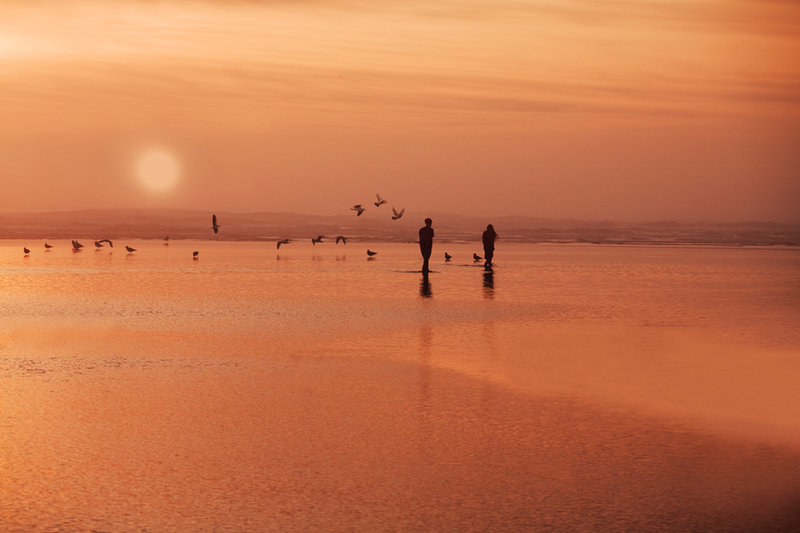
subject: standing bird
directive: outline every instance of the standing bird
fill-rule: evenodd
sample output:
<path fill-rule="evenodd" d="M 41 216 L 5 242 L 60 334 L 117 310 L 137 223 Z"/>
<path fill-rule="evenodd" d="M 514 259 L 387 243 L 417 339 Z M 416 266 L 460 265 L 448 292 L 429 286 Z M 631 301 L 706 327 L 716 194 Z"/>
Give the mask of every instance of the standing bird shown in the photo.
<path fill-rule="evenodd" d="M 102 243 L 108 243 L 110 247 L 113 247 L 113 242 L 109 239 L 104 239 L 96 241 L 95 242 L 95 246 L 99 246 L 98 245 L 99 242 L 101 247 L 102 245 Z"/>
<path fill-rule="evenodd" d="M 216 235 L 218 232 L 220 227 L 217 222 L 217 218 L 215 214 L 212 214 L 212 229 Z"/>
<path fill-rule="evenodd" d="M 365 208 L 360 204 L 356 204 L 350 209 L 356 211 L 357 211 L 357 216 L 360 216 L 365 212 L 366 208 Z"/>
<path fill-rule="evenodd" d="M 193 260 L 198 260 L 199 252 L 200 251 L 193 251 Z"/>
<path fill-rule="evenodd" d="M 27 258 L 28 254 L 29 256 L 30 250 L 26 247 L 23 248 L 24 253 L 24 257 L 25 255 Z"/>
<path fill-rule="evenodd" d="M 402 217 L 404 213 L 405 209 L 403 208 L 399 211 L 398 211 L 393 207 L 392 206 L 393 215 L 391 219 L 396 220 Z"/>
<path fill-rule="evenodd" d="M 54 246 L 47 243 L 45 243 L 44 246 L 46 250 L 48 250 L 52 248 Z"/>
<path fill-rule="evenodd" d="M 337 244 L 341 241 L 345 246 L 346 244 L 346 237 L 340 235 L 336 237 L 336 244 Z"/>
<path fill-rule="evenodd" d="M 379 252 L 372 251 L 368 249 L 367 250 L 366 252 L 369 257 L 371 257 L 377 254 Z"/>
<path fill-rule="evenodd" d="M 169 235 L 166 235 L 163 240 L 163 244 L 166 246 L 170 245 L 169 244 Z"/>
<path fill-rule="evenodd" d="M 104 247 L 103 243 L 100 243 L 102 242 L 96 240 L 95 242 L 94 240 L 94 244 L 97 249 Z"/>
<path fill-rule="evenodd" d="M 72 246 L 74 247 L 72 248 L 77 250 L 82 248 L 83 246 L 80 242 L 76 240 L 72 240 Z"/>
<path fill-rule="evenodd" d="M 446 263 L 447 262 L 449 262 L 452 258 L 452 257 L 449 253 L 445 252 L 444 255 Z"/>
<path fill-rule="evenodd" d="M 138 250 L 136 249 L 126 245 L 125 248 L 129 253 L 130 254 Z"/>
<path fill-rule="evenodd" d="M 483 260 L 483 258 L 476 253 L 473 253 L 473 257 L 475 263 L 476 262 Z"/>
<path fill-rule="evenodd" d="M 320 235 L 320 236 L 311 239 L 312 243 L 312 245 L 314 245 L 319 242 L 319 243 L 323 242 L 323 240 L 324 236 Z"/>
<path fill-rule="evenodd" d="M 386 199 L 385 201 L 381 196 L 381 195 L 376 193 L 376 195 L 377 201 L 373 203 L 376 207 L 380 207 L 382 205 L 386 203 Z"/>
<path fill-rule="evenodd" d="M 278 250 L 280 248 L 282 244 L 287 244 L 291 242 L 291 240 L 289 239 L 282 239 L 284 240 L 277 241 L 276 246 Z M 313 239 L 312 240 L 313 242 Z"/>

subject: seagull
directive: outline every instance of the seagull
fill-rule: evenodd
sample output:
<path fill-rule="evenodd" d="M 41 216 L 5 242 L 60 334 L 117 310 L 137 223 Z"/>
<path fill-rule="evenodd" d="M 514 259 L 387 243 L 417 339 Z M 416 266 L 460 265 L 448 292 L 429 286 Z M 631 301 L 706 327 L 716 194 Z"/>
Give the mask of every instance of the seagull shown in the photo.
<path fill-rule="evenodd" d="M 95 242 L 94 240 L 94 244 L 96 248 L 102 248 L 104 246 L 101 242 L 96 240 Z"/>
<path fill-rule="evenodd" d="M 110 247 L 113 247 L 113 242 L 109 239 L 104 239 L 96 241 L 95 242 L 95 246 L 99 246 L 98 245 L 99 242 L 101 247 L 102 245 L 102 243 L 108 243 Z"/>
<path fill-rule="evenodd" d="M 374 202 L 375 207 L 379 207 L 387 202 L 385 200 L 380 196 L 381 195 L 376 193 L 376 197 L 378 201 Z"/>
<path fill-rule="evenodd" d="M 377 252 L 367 249 L 367 255 L 371 257 L 377 254 Z"/>
<path fill-rule="evenodd" d="M 483 260 L 483 258 L 476 253 L 473 253 L 473 258 L 475 262 L 477 262 Z"/>
<path fill-rule="evenodd" d="M 220 226 L 217 223 L 217 218 L 215 214 L 212 214 L 212 228 L 215 234 L 217 234 Z"/>
<path fill-rule="evenodd" d="M 313 245 L 314 245 L 319 242 L 323 242 L 323 240 L 324 236 L 320 235 L 320 236 L 311 239 Z"/>
<path fill-rule="evenodd" d="M 337 244 L 341 241 L 345 246 L 346 244 L 346 237 L 340 235 L 336 237 L 336 244 Z"/>
<path fill-rule="evenodd" d="M 134 252 L 138 250 L 136 249 L 126 245 L 125 248 L 128 252 L 132 254 Z"/>
<path fill-rule="evenodd" d="M 446 263 L 447 262 L 449 262 L 452 258 L 452 257 L 449 253 L 445 252 L 444 255 Z"/>
<path fill-rule="evenodd" d="M 193 260 L 198 260 L 199 251 L 193 251 Z"/>
<path fill-rule="evenodd" d="M 24 255 L 27 256 L 29 255 L 30 251 L 27 247 L 25 247 L 23 249 L 24 251 Z"/>
<path fill-rule="evenodd" d="M 83 246 L 80 242 L 76 240 L 72 240 L 72 242 L 73 250 L 76 251 L 80 250 Z"/>
<path fill-rule="evenodd" d="M 391 219 L 396 220 L 402 217 L 404 213 L 405 209 L 403 207 L 399 212 L 393 207 L 392 206 L 393 215 Z"/>
<path fill-rule="evenodd" d="M 291 242 L 291 240 L 289 239 L 284 239 L 277 242 L 276 246 L 278 250 L 282 244 L 287 244 Z M 313 239 L 312 240 L 313 242 Z"/>
<path fill-rule="evenodd" d="M 356 211 L 357 211 L 357 216 L 361 216 L 365 211 L 367 209 L 361 206 L 363 205 L 360 204 L 356 204 L 350 209 Z"/>
<path fill-rule="evenodd" d="M 54 246 L 47 243 L 44 244 L 45 249 L 49 249 L 48 250 Z"/>

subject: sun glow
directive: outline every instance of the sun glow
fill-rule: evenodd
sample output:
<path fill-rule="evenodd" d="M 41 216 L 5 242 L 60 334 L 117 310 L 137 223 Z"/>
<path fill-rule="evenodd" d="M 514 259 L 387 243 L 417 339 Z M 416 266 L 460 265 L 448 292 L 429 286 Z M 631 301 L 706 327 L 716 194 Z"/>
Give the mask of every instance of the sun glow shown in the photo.
<path fill-rule="evenodd" d="M 176 157 L 167 151 L 160 149 L 151 149 L 142 154 L 139 158 L 137 164 L 137 175 L 140 182 L 148 191 L 159 193 L 167 192 L 173 189 L 177 184 L 179 180 L 181 172 L 180 165 Z"/>

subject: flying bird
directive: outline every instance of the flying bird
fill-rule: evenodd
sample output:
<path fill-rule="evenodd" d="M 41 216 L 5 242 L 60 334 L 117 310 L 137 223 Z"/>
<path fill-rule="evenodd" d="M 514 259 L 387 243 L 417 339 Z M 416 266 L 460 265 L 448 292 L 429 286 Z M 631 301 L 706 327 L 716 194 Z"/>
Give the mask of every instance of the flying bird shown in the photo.
<path fill-rule="evenodd" d="M 366 208 L 365 208 L 360 204 L 356 204 L 350 209 L 356 211 L 357 211 L 357 216 L 360 216 L 365 212 Z"/>
<path fill-rule="evenodd" d="M 49 250 L 49 249 L 53 247 L 54 246 L 47 243 L 44 244 L 45 249 Z"/>
<path fill-rule="evenodd" d="M 340 235 L 336 237 L 336 244 L 337 244 L 341 241 L 345 246 L 346 244 L 346 237 Z"/>
<path fill-rule="evenodd" d="M 475 262 L 477 262 L 483 260 L 483 258 L 476 253 L 473 253 L 473 258 Z"/>
<path fill-rule="evenodd" d="M 96 240 L 95 242 L 94 240 L 94 244 L 96 248 L 101 248 L 105 246 L 101 243 L 102 242 Z"/>
<path fill-rule="evenodd" d="M 452 257 L 449 253 L 445 252 L 444 255 L 446 263 L 447 262 L 449 262 L 452 258 Z"/>
<path fill-rule="evenodd" d="M 212 229 L 216 235 L 218 232 L 220 227 L 217 222 L 217 218 L 215 214 L 212 214 Z"/>
<path fill-rule="evenodd" d="M 282 239 L 284 240 L 277 241 L 276 246 L 278 250 L 282 244 L 287 244 L 291 242 L 291 240 L 289 239 Z M 313 242 L 313 239 L 312 240 Z"/>
<path fill-rule="evenodd" d="M 371 257 L 377 254 L 379 252 L 372 251 L 368 249 L 367 248 L 366 254 Z"/>
<path fill-rule="evenodd" d="M 133 253 L 134 252 L 138 250 L 136 249 L 126 245 L 125 248 L 129 253 Z"/>
<path fill-rule="evenodd" d="M 391 219 L 396 220 L 402 217 L 404 213 L 405 209 L 406 208 L 402 208 L 399 212 L 393 207 L 392 206 L 393 215 Z"/>
<path fill-rule="evenodd" d="M 198 260 L 199 252 L 200 251 L 193 251 L 193 260 Z"/>
<path fill-rule="evenodd" d="M 314 245 L 319 242 L 323 242 L 323 240 L 324 236 L 320 235 L 320 236 L 311 239 L 312 243 L 312 245 Z"/>
<path fill-rule="evenodd" d="M 28 256 L 30 252 L 30 250 L 26 247 L 23 248 L 24 254 L 26 256 Z"/>
<path fill-rule="evenodd" d="M 386 199 L 385 201 L 381 196 L 381 195 L 376 193 L 376 195 L 377 201 L 373 203 L 376 207 L 380 207 L 382 205 L 386 203 Z"/>

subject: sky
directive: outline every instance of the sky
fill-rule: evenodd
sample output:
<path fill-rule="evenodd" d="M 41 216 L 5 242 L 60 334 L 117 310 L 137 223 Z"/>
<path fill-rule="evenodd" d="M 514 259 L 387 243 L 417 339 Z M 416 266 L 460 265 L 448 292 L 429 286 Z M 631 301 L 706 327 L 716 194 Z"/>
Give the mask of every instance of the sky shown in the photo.
<path fill-rule="evenodd" d="M 436 213 L 643 221 L 800 221 L 800 2 L 786 0 L 252 0 L 3 0 L 0 4 L 0 212 L 120 208 L 178 208 L 220 211 L 285 211 L 327 214 L 346 213 L 354 203 L 370 204 L 377 193 L 414 216 Z"/>

